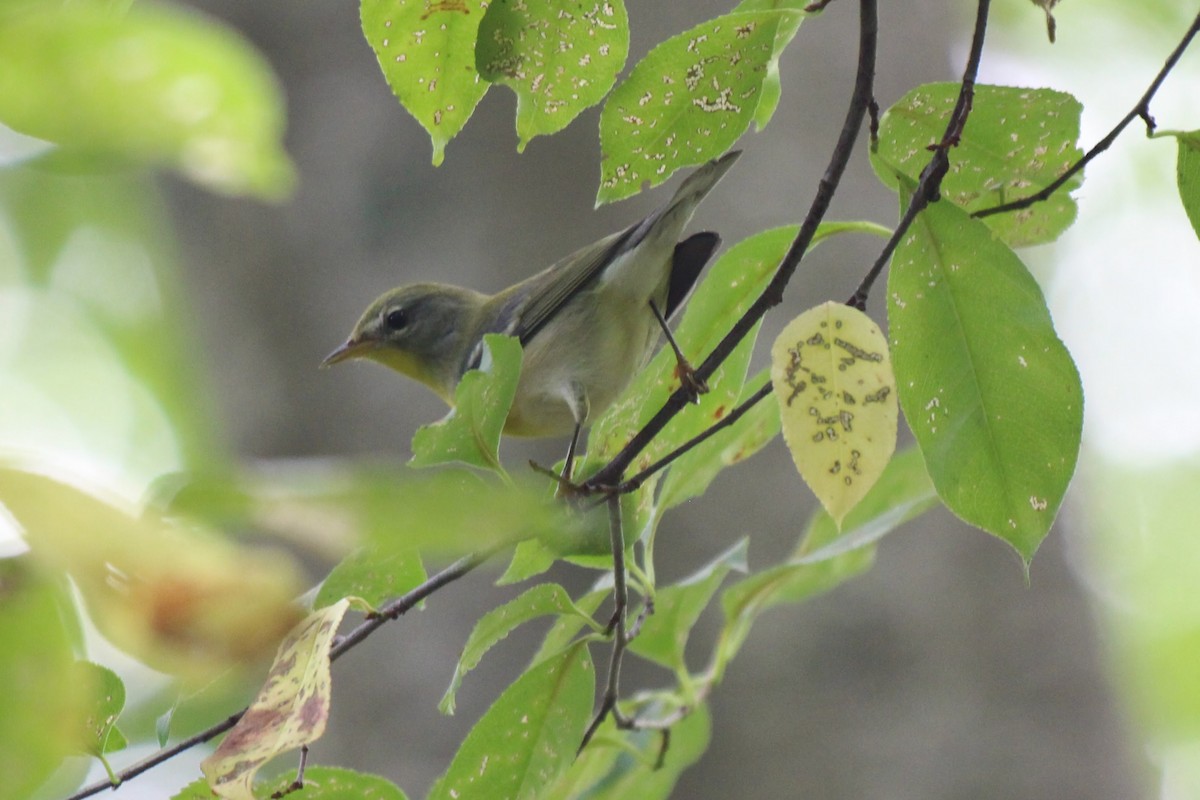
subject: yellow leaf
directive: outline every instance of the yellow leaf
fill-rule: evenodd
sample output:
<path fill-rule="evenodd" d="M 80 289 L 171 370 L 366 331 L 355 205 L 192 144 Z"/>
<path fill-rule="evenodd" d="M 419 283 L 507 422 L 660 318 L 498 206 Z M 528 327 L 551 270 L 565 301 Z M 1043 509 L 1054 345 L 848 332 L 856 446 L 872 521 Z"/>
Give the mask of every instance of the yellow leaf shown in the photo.
<path fill-rule="evenodd" d="M 309 744 L 323 735 L 329 713 L 331 685 L 329 651 L 339 625 L 350 604 L 348 598 L 311 614 L 297 625 L 281 644 L 266 682 L 249 708 L 214 753 L 202 762 L 201 768 L 213 791 L 227 800 L 254 800 L 253 782 L 258 769 L 279 754 Z"/>
<path fill-rule="evenodd" d="M 235 665 L 263 660 L 301 616 L 294 599 L 303 587 L 300 570 L 285 553 L 241 546 L 183 520 L 165 518 L 151 507 L 136 515 L 119 504 L 62 481 L 0 464 L 0 502 L 24 529 L 35 560 L 71 574 L 97 627 L 115 644 L 155 668 L 202 682 Z"/>
<path fill-rule="evenodd" d="M 866 314 L 846 305 L 829 302 L 801 314 L 784 329 L 772 347 L 772 378 L 774 393 L 780 406 L 784 438 L 802 477 L 838 524 L 876 482 L 895 449 L 898 414 L 895 380 L 884 336 Z"/>

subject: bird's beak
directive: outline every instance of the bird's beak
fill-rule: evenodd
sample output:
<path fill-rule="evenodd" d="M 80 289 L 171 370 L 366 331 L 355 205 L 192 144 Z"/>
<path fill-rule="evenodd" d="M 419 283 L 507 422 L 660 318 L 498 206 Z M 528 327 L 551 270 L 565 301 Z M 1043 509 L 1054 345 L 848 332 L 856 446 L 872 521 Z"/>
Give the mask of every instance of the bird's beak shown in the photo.
<path fill-rule="evenodd" d="M 325 368 L 344 361 L 362 356 L 374 347 L 374 343 L 368 339 L 357 340 L 352 337 L 334 350 L 321 362 L 320 367 Z"/>

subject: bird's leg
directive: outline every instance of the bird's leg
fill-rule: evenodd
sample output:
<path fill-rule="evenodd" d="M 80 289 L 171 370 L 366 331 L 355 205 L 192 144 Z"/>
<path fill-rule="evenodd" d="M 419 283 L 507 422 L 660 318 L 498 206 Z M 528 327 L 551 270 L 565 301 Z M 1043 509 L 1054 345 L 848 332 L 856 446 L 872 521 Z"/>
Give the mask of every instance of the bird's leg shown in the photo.
<path fill-rule="evenodd" d="M 695 370 L 682 352 L 675 340 L 664 317 L 653 299 L 648 302 L 651 309 L 677 359 L 676 375 L 680 380 L 683 387 L 688 393 L 692 402 L 698 402 L 699 396 L 708 392 L 709 388 L 706 382 L 697 375 Z"/>
<path fill-rule="evenodd" d="M 582 424 L 577 422 L 574 428 L 567 452 L 565 458 L 563 470 L 560 477 L 560 486 L 570 485 L 573 469 L 573 463 L 577 446 L 581 431 Z"/>

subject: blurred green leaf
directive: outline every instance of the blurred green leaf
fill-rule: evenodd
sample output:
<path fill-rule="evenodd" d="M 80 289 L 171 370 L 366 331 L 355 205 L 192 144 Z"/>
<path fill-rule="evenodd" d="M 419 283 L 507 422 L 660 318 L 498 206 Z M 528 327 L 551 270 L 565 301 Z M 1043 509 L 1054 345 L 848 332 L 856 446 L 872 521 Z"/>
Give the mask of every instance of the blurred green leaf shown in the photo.
<path fill-rule="evenodd" d="M 532 138 L 561 131 L 583 110 L 598 103 L 609 92 L 625 62 L 629 44 L 628 18 L 622 0 L 491 0 L 480 24 L 476 46 L 476 69 L 485 80 L 510 86 L 517 95 L 517 128 L 519 153 Z"/>
<path fill-rule="evenodd" d="M 508 585 L 521 582 L 537 575 L 543 574 L 552 567 L 557 558 L 557 554 L 536 538 L 517 543 L 509 564 L 505 571 L 497 580 L 497 585 Z"/>
<path fill-rule="evenodd" d="M 6 797 L 23 798 L 40 786 L 68 754 L 78 751 L 85 743 L 84 733 L 91 687 L 72 679 L 77 676 L 69 641 L 58 615 L 60 589 L 40 575 L 28 557 L 0 559 L 0 685 L 3 689 L 3 711 L 0 715 L 0 768 Z"/>
<path fill-rule="evenodd" d="M 388 599 L 402 595 L 425 581 L 427 574 L 418 551 L 390 548 L 364 547 L 357 549 L 337 564 L 323 581 L 313 602 L 314 609 L 319 609 L 349 597 L 358 597 L 376 609 Z"/>
<path fill-rule="evenodd" d="M 172 166 L 194 181 L 219 191 L 278 199 L 290 193 L 295 172 L 280 145 L 284 124 L 283 99 L 270 68 L 258 53 L 234 32 L 196 14 L 167 5 L 139 4 L 120 15 L 93 4 L 76 3 L 67 8 L 50 8 L 5 18 L 0 25 L 0 121 L 22 133 L 54 142 L 76 152 Z"/>
<path fill-rule="evenodd" d="M 1016 255 L 985 226 L 954 205 L 940 201 L 923 210 L 896 250 L 890 270 L 887 297 L 893 360 L 901 404 L 940 497 L 959 517 L 1007 541 L 1027 563 L 1051 526 L 1075 467 L 1081 438 L 1083 399 L 1079 376 L 1071 357 L 1056 334 L 1040 288 Z"/>
<path fill-rule="evenodd" d="M 532 587 L 516 598 L 488 612 L 476 622 L 455 668 L 451 683 L 437 706 L 443 714 L 453 714 L 455 709 L 455 696 L 465 675 L 477 666 L 488 650 L 508 636 L 511 631 L 522 624 L 537 618 L 550 615 L 571 616 L 599 631 L 601 627 L 589 614 L 575 605 L 565 590 L 557 584 L 547 583 Z"/>
<path fill-rule="evenodd" d="M 1178 141 L 1177 172 L 1177 185 L 1182 203 L 1195 232 L 1200 238 L 1200 131 L 1176 134 Z"/>
<path fill-rule="evenodd" d="M 591 714 L 595 682 L 594 670 L 586 644 L 581 643 L 554 657 L 533 666 L 506 689 L 468 734 L 446 773 L 432 787 L 427 800 L 490 800 L 494 798 L 537 797 L 540 788 L 555 780 L 570 766 Z"/>
<path fill-rule="evenodd" d="M 656 763 L 663 746 L 663 732 L 654 730 L 617 732 L 609 719 L 602 725 L 593 741 L 572 767 L 545 797 L 554 800 L 583 797 L 589 800 L 667 800 L 683 771 L 697 762 L 707 749 L 711 736 L 711 721 L 707 706 L 701 703 L 670 729 L 670 741 L 660 766 Z M 653 717 L 653 707 L 639 712 Z"/>
<path fill-rule="evenodd" d="M 730 571 L 746 572 L 748 568 L 747 559 L 748 539 L 744 538 L 692 575 L 655 593 L 653 614 L 647 617 L 638 636 L 629 644 L 630 651 L 666 667 L 680 671 L 686 670 L 685 650 L 691 630 L 721 583 Z"/>
<path fill-rule="evenodd" d="M 267 656 L 300 615 L 293 601 L 300 588 L 298 567 L 285 554 L 241 547 L 178 521 L 166 521 L 148 510 L 139 518 L 70 484 L 28 472 L 0 467 L 0 500 L 25 531 L 34 557 L 47 567 L 68 572 L 86 602 L 90 617 L 109 640 L 156 668 L 198 678 Z"/>
<path fill-rule="evenodd" d="M 733 13 L 709 20 L 654 47 L 607 99 L 601 114 L 602 175 L 597 200 L 599 205 L 636 194 L 644 185 L 657 186 L 681 167 L 703 163 L 726 152 L 754 121 L 764 125 L 778 99 L 778 91 L 770 87 L 762 116 L 759 112 L 765 82 L 778 83 L 776 61 L 804 15 L 789 2 L 789 9 Z"/>
<path fill-rule="evenodd" d="M 721 598 L 725 621 L 716 649 L 714 663 L 716 680 L 720 679 L 728 663 L 740 649 L 758 616 L 768 609 L 783 603 L 797 603 L 831 590 L 847 580 L 867 570 L 874 561 L 875 547 L 866 546 L 817 563 L 786 562 L 751 575 L 724 589 Z"/>
<path fill-rule="evenodd" d="M 520 378 L 522 350 L 516 338 L 494 334 L 484 336 L 484 354 L 482 368 L 466 372 L 455 389 L 455 407 L 444 419 L 418 429 L 412 440 L 413 457 L 411 463 L 419 467 L 458 462 L 485 469 L 502 471 L 499 456 L 499 441 Z"/>
<path fill-rule="evenodd" d="M 1080 477 L 1082 529 L 1087 531 L 1088 557 L 1080 562 L 1108 635 L 1102 638 L 1110 649 L 1117 685 L 1125 694 L 1128 711 L 1157 750 L 1179 745 L 1189 749 L 1200 734 L 1200 675 L 1194 667 L 1200 660 L 1200 595 L 1195 590 L 1195 576 L 1200 573 L 1200 547 L 1196 535 L 1196 521 L 1200 516 L 1200 463 L 1195 458 L 1166 462 L 1151 467 L 1094 459 Z"/>
<path fill-rule="evenodd" d="M 664 511 L 703 494 L 719 473 L 728 467 L 750 458 L 778 435 L 780 428 L 780 418 L 776 404 L 768 397 L 758 403 L 733 425 L 716 434 L 675 461 L 667 472 L 659 498 L 660 506 Z M 738 405 L 745 401 L 770 379 L 766 369 L 747 381 Z"/>
<path fill-rule="evenodd" d="M 958 145 L 950 151 L 951 168 L 941 184 L 941 196 L 971 213 L 1024 197 L 1051 183 L 1083 155 L 1077 146 L 1082 105 L 1069 94 L 1051 90 L 977 85 L 974 102 Z M 931 158 L 927 148 L 941 139 L 961 88 L 958 83 L 935 83 L 914 88 L 885 112 L 880 121 L 879 145 L 871 160 L 882 182 L 895 188 L 894 169 L 915 182 Z M 1068 193 L 1080 185 L 1082 178 L 1078 175 L 1047 200 L 1023 210 L 984 217 L 982 221 L 1012 248 L 1053 241 L 1075 220 L 1076 204 Z"/>
<path fill-rule="evenodd" d="M 937 504 L 938 499 L 928 475 L 919 448 L 910 447 L 895 454 L 876 483 L 857 506 L 844 518 L 841 531 L 825 509 L 821 509 L 812 517 L 792 559 L 796 564 L 811 564 L 825 561 L 874 543 L 905 522 L 922 514 Z"/>
<path fill-rule="evenodd" d="M 0 171 L 0 222 L 12 235 L 0 249 L 0 309 L 8 344 L 0 355 L 0 395 L 5 396 L 5 414 L 0 415 L 0 439 L 7 448 L 54 454 L 55 459 L 93 463 L 101 473 L 115 472 L 139 488 L 161 473 L 182 468 L 220 470 L 227 456 L 202 377 L 170 243 L 168 221 L 162 216 L 161 202 L 147 181 L 120 175 L 68 176 L 17 168 Z"/>
<path fill-rule="evenodd" d="M 474 63 L 477 34 L 487 3 L 471 3 L 466 0 L 444 0 L 440 2 L 425 0 L 361 0 L 360 10 L 363 32 L 377 59 L 387 82 L 402 105 L 429 132 L 433 147 L 433 165 L 440 165 L 444 157 L 445 146 L 464 126 L 490 85 L 481 80 Z"/>

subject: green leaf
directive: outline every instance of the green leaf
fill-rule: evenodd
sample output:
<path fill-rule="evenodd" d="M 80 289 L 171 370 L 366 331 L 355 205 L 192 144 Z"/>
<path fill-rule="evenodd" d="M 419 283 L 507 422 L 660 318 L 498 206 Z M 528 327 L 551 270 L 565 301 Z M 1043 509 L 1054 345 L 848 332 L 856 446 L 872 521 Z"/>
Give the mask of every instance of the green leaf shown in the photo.
<path fill-rule="evenodd" d="M 59 617 L 60 589 L 37 573 L 28 557 L 0 559 L 0 684 L 3 688 L 3 711 L 0 715 L 0 768 L 6 797 L 25 798 L 49 777 L 61 760 L 86 742 L 82 734 L 89 707 L 88 687 L 71 679 L 77 675 L 68 637 Z"/>
<path fill-rule="evenodd" d="M 1083 154 L 1077 146 L 1082 105 L 1069 94 L 1046 89 L 1030 89 L 981 85 L 975 88 L 974 104 L 958 145 L 950 150 L 950 170 L 941 184 L 942 197 L 973 212 L 1025 197 L 1054 181 Z M 956 83 L 937 83 L 917 87 L 900 99 L 881 118 L 878 151 L 871 156 L 874 167 L 886 185 L 896 186 L 893 169 L 915 182 L 931 157 L 927 146 L 940 141 L 961 87 Z M 1017 247 L 1054 241 L 1075 219 L 1076 205 L 1068 193 L 1079 186 L 1082 178 L 1076 176 L 1050 198 L 1027 209 L 984 217 L 983 222 L 1009 246 Z"/>
<path fill-rule="evenodd" d="M 544 786 L 555 780 L 570 766 L 591 714 L 595 681 L 594 670 L 586 644 L 580 643 L 557 656 L 535 665 L 508 687 L 468 734 L 446 773 L 431 789 L 428 800 L 467 800 L 501 798 L 520 800 L 537 797 Z"/>
<path fill-rule="evenodd" d="M 457 664 L 451 682 L 438 706 L 441 713 L 454 714 L 455 696 L 465 675 L 477 666 L 485 653 L 502 640 L 514 629 L 525 622 L 547 615 L 573 616 L 599 632 L 603 627 L 594 622 L 590 614 L 577 607 L 563 588 L 556 584 L 548 583 L 534 586 L 516 598 L 486 613 L 474 626 Z"/>
<path fill-rule="evenodd" d="M 828 560 L 873 543 L 902 524 L 932 508 L 938 500 L 918 448 L 912 447 L 901 451 L 891 459 L 879 479 L 862 500 L 845 518 L 841 530 L 825 510 L 821 509 L 811 519 L 792 560 L 799 564 L 812 564 Z"/>
<path fill-rule="evenodd" d="M 1181 201 L 1194 230 L 1200 238 L 1200 131 L 1178 134 L 1177 183 Z"/>
<path fill-rule="evenodd" d="M 866 494 L 885 468 L 895 449 L 898 415 L 895 382 L 885 337 L 865 313 L 844 304 L 829 301 L 794 318 L 775 341 L 771 352 L 774 393 L 780 412 L 785 442 L 802 477 L 838 524 Z"/>
<path fill-rule="evenodd" d="M 116 726 L 116 721 L 125 706 L 125 685 L 111 669 L 90 662 L 80 661 L 75 664 L 75 682 L 89 688 L 91 693 L 91 702 L 88 712 L 84 750 L 92 755 L 99 756 L 122 749 L 127 743 L 124 736 Z"/>
<path fill-rule="evenodd" d="M 464 126 L 490 85 L 481 80 L 475 65 L 476 37 L 487 3 L 464 0 L 362 0 L 360 9 L 363 32 L 377 58 L 385 79 L 402 105 L 429 133 L 433 147 L 433 165 L 441 165 L 446 145 Z"/>
<path fill-rule="evenodd" d="M 530 664 L 537 664 L 557 654 L 567 647 L 586 623 L 585 618 L 575 614 L 561 616 L 554 622 L 544 638 L 542 644 L 531 660 Z M 594 618 L 595 613 L 602 603 L 612 592 L 612 573 L 608 572 L 601 576 L 594 588 L 575 602 L 575 607 L 589 618 Z"/>
<path fill-rule="evenodd" d="M 569 772 L 544 796 L 549 800 L 584 797 L 590 800 L 667 800 L 683 771 L 697 762 L 708 747 L 711 736 L 711 721 L 707 706 L 701 703 L 670 729 L 670 742 L 660 767 L 656 762 L 663 743 L 662 732 L 651 730 L 616 733 L 610 721 L 601 726 L 596 737 Z M 633 750 L 638 756 L 630 757 L 628 750 Z M 621 745 L 611 739 L 619 736 Z"/>
<path fill-rule="evenodd" d="M 790 40 L 804 14 L 790 9 L 727 14 L 699 25 L 656 46 L 609 96 L 601 113 L 602 176 L 597 201 L 599 205 L 630 196 L 646 185 L 657 186 L 681 167 L 703 163 L 726 152 L 756 118 L 761 126 L 770 115 L 758 116 L 765 83 L 777 80 L 778 47 Z M 771 111 L 779 95 L 768 91 L 764 111 Z"/>
<path fill-rule="evenodd" d="M 499 441 L 520 378 L 522 353 L 519 342 L 511 337 L 488 333 L 484 338 L 484 354 L 481 369 L 467 371 L 455 389 L 455 408 L 439 422 L 424 426 L 417 431 L 412 440 L 413 456 L 411 465 L 420 467 L 455 462 L 502 472 L 499 456 Z"/>
<path fill-rule="evenodd" d="M 685 650 L 691 630 L 721 583 L 730 571 L 746 572 L 748 568 L 747 559 L 748 540 L 744 538 L 692 575 L 672 585 L 657 591 L 654 598 L 654 613 L 646 618 L 640 633 L 630 644 L 629 649 L 636 654 L 671 669 L 686 671 Z"/>
<path fill-rule="evenodd" d="M 313 613 L 298 624 L 281 643 L 266 682 L 243 716 L 224 738 L 216 750 L 201 763 L 201 768 L 214 793 L 230 800 L 254 800 L 253 783 L 258 770 L 277 755 L 312 743 L 323 735 L 329 715 L 331 684 L 329 652 L 341 621 L 349 606 L 348 599 Z"/>
<path fill-rule="evenodd" d="M 716 434 L 681 457 L 672 464 L 664 480 L 659 497 L 659 506 L 664 511 L 692 498 L 702 495 L 721 471 L 754 455 L 780 432 L 780 418 L 777 407 L 770 399 L 764 399 L 749 410 L 732 426 Z M 754 378 L 747 381 L 738 403 L 743 402 L 769 380 L 769 369 L 765 369 Z"/>
<path fill-rule="evenodd" d="M 598 103 L 611 89 L 627 58 L 629 42 L 628 20 L 623 0 L 491 0 L 480 24 L 476 46 L 476 69 L 485 80 L 510 86 L 517 95 L 517 128 L 519 153 L 532 138 L 560 131 L 585 109 Z"/>
<path fill-rule="evenodd" d="M 1016 255 L 980 223 L 952 204 L 938 202 L 923 211 L 894 254 L 888 285 L 888 311 L 893 358 L 901 404 L 940 497 L 959 517 L 1009 542 L 1027 563 L 1050 528 L 1074 470 L 1080 443 L 1083 399 L 1079 376 L 1071 357 L 1056 334 L 1040 288 Z"/>
<path fill-rule="evenodd" d="M 740 649 L 758 616 L 764 611 L 782 603 L 798 603 L 830 590 L 867 570 L 873 564 L 875 548 L 869 545 L 817 563 L 786 562 L 754 574 L 733 584 L 724 590 L 721 599 L 725 622 L 717 647 L 714 661 L 717 680 L 722 675 L 725 667 Z"/>
<path fill-rule="evenodd" d="M 791 23 L 781 24 L 777 32 L 774 47 L 774 57 L 768 65 L 754 119 L 756 131 L 760 131 L 767 125 L 774 113 L 782 93 L 781 80 L 778 65 L 779 56 L 796 34 L 806 15 L 797 15 Z M 811 0 L 744 0 L 733 9 L 734 12 L 745 12 L 779 10 L 794 10 L 803 11 Z"/>
<path fill-rule="evenodd" d="M 268 65 L 257 52 L 232 31 L 193 13 L 165 5 L 138 4 L 122 16 L 90 4 L 73 4 L 67 7 L 13 16 L 0 24 L 0 121 L 25 134 L 52 141 L 74 152 L 171 166 L 198 183 L 225 192 L 279 199 L 290 193 L 295 173 L 280 144 L 284 125 L 283 98 Z"/>
<path fill-rule="evenodd" d="M 401 595 L 424 582 L 427 574 L 418 551 L 393 548 L 366 547 L 357 549 L 334 567 L 322 583 L 313 604 L 314 609 L 322 608 L 349 597 L 358 597 L 375 609 L 389 599 Z"/>
<path fill-rule="evenodd" d="M 518 583 L 548 571 L 557 559 L 557 553 L 549 548 L 538 539 L 530 539 L 518 543 L 514 550 L 512 558 L 504 573 L 497 580 L 497 585 L 508 585 Z"/>
<path fill-rule="evenodd" d="M 407 796 L 396 786 L 382 777 L 341 768 L 321 766 L 307 766 L 304 775 L 304 787 L 293 789 L 294 774 L 289 773 L 278 777 L 258 789 L 257 796 L 262 798 L 286 796 L 290 800 L 406 800 Z M 193 782 L 178 793 L 172 796 L 171 800 L 212 800 L 213 795 L 206 782 L 202 779 Z"/>

